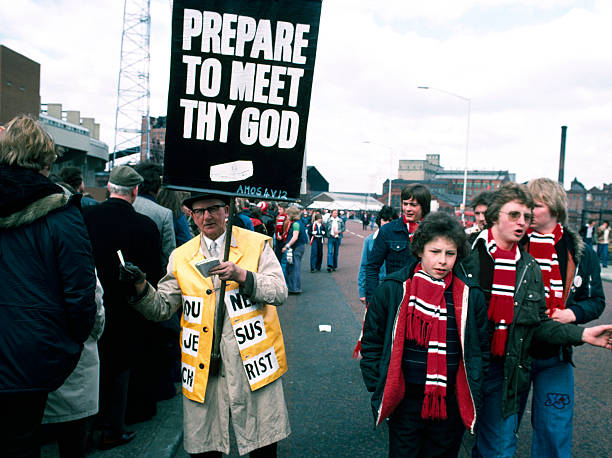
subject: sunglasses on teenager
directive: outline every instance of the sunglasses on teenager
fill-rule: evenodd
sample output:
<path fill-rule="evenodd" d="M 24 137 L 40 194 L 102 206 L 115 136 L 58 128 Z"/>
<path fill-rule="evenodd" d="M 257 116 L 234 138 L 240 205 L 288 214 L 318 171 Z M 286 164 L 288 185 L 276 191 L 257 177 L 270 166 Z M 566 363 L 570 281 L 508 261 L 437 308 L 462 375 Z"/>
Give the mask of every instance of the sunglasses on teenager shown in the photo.
<path fill-rule="evenodd" d="M 523 213 L 519 211 L 514 211 L 506 212 L 500 211 L 500 213 L 502 213 L 507 214 L 509 219 L 511 222 L 515 222 L 520 219 L 521 215 L 523 216 L 526 223 L 530 223 L 533 217 L 533 213 Z"/>
<path fill-rule="evenodd" d="M 202 217 L 207 210 L 210 215 L 215 215 L 219 210 L 220 208 L 226 206 L 223 204 L 216 204 L 218 205 L 213 205 L 208 207 L 202 208 L 196 208 L 192 209 L 192 212 L 195 216 Z"/>

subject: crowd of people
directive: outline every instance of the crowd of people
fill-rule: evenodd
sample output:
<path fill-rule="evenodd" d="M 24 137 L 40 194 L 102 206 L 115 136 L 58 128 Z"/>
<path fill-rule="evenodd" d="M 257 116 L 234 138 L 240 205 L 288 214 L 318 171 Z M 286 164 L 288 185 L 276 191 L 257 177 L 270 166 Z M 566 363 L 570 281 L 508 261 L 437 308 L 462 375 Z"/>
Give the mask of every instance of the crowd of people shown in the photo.
<path fill-rule="evenodd" d="M 586 343 L 612 349 L 611 326 L 578 327 L 599 317 L 606 306 L 598 259 L 582 238 L 567 226 L 567 197 L 561 185 L 543 177 L 523 185 L 508 182 L 495 191 L 477 196 L 472 203 L 477 223 L 466 230 L 452 215 L 441 212 L 428 213 L 430 197 L 424 185 L 410 185 L 401 192 L 403 217 L 381 227 L 373 243 L 366 239 L 362 261 L 365 280 L 360 282 L 359 297 L 367 305 L 362 333 L 354 354 L 362 357 L 360 364 L 367 389 L 372 392 L 372 406 L 376 424 L 388 423 L 390 456 L 457 456 L 466 429 L 475 435 L 472 457 L 514 456 L 517 446 L 517 431 L 526 407 L 529 392 L 533 388 L 531 415 L 533 434 L 531 456 L 571 457 L 574 388 L 572 346 Z"/>
<path fill-rule="evenodd" d="M 0 129 L 0 327 L 0 440 L 3 456 L 39 456 L 41 440 L 46 436 L 58 441 L 61 457 L 85 456 L 91 446 L 107 450 L 129 443 L 136 435 L 129 425 L 154 418 L 158 402 L 182 392 L 184 447 L 192 457 L 219 457 L 230 452 L 229 425 L 234 429 L 239 454 L 254 457 L 275 457 L 278 443 L 292 432 L 281 380 L 288 367 L 282 331 L 276 310 L 292 294 L 302 294 L 302 259 L 309 252 L 311 273 L 336 271 L 347 218 L 356 216 L 337 210 L 311 211 L 282 203 L 232 198 L 222 193 L 184 193 L 161 188 L 162 167 L 151 163 L 114 167 L 109 174 L 106 199 L 102 203 L 84 194 L 82 171 L 72 166 L 50 173 L 57 157 L 52 139 L 34 119 L 20 115 Z M 364 230 L 373 231 L 364 242 L 357 284 L 358 297 L 366 307 L 362 333 L 354 353 L 359 358 L 365 386 L 371 392 L 375 424 L 388 424 L 390 456 L 456 456 L 466 429 L 476 435 L 473 456 L 512 456 L 517 447 L 516 434 L 532 387 L 533 456 L 570 456 L 574 399 L 572 347 L 584 343 L 612 349 L 612 326 L 579 327 L 599 317 L 605 306 L 599 263 L 607 266 L 608 223 L 587 225 L 582 238 L 567 226 L 567 202 L 562 186 L 542 177 L 523 185 L 509 183 L 472 201 L 476 224 L 466 231 L 453 214 L 430 211 L 431 193 L 425 185 L 411 184 L 401 191 L 401 216 L 391 207 L 360 215 Z M 550 407 L 550 394 L 555 393 L 555 408 Z"/>

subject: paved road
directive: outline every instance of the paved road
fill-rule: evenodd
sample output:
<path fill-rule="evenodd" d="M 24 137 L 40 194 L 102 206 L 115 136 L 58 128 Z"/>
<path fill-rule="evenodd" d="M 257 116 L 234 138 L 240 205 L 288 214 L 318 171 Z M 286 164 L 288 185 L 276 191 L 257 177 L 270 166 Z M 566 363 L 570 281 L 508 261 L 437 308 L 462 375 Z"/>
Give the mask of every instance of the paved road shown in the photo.
<path fill-rule="evenodd" d="M 363 240 L 370 232 L 362 231 L 360 222 L 350 221 L 340 249 L 339 269 L 332 273 L 322 272 L 310 273 L 307 250 L 303 264 L 303 294 L 290 297 L 279 313 L 288 354 L 289 370 L 283 379 L 290 415 L 293 434 L 279 445 L 279 457 L 383 457 L 387 455 L 387 439 L 385 426 L 374 431 L 368 395 L 363 385 L 357 361 L 350 357 L 360 330 L 363 307 L 358 298 L 356 281 Z M 612 385 L 609 380 L 612 373 L 612 352 L 590 347 L 580 347 L 575 350 L 576 404 L 572 457 L 612 457 Z M 178 398 L 165 402 L 155 420 L 138 426 L 139 436 L 133 445 L 104 453 L 98 452 L 95 456 L 115 457 L 120 456 L 168 456 L 168 443 L 179 439 L 181 413 Z M 518 457 L 528 457 L 530 444 L 530 424 L 528 415 L 520 428 Z M 599 322 L 612 323 L 612 308 L 608 306 Z M 608 305 L 612 300 L 612 283 L 604 282 Z M 319 324 L 331 325 L 331 333 L 319 332 Z M 177 457 L 184 458 L 188 456 L 179 445 Z M 234 445 L 230 457 L 238 456 Z M 48 451 L 42 455 L 50 457 L 57 455 Z M 462 456 L 467 456 L 468 439 Z"/>

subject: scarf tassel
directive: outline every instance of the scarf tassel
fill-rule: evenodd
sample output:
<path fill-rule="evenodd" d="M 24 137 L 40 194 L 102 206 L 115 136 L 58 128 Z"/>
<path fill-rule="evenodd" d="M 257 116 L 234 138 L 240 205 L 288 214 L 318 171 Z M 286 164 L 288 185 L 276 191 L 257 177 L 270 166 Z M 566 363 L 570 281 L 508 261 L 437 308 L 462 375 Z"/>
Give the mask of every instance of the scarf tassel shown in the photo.
<path fill-rule="evenodd" d="M 437 392 L 427 393 L 425 395 L 421 415 L 422 419 L 437 420 L 447 420 L 447 415 L 445 395 L 438 391 Z"/>
<path fill-rule="evenodd" d="M 491 346 L 491 354 L 497 356 L 503 356 L 504 354 L 508 332 L 505 328 L 504 330 L 494 330 Z"/>
<path fill-rule="evenodd" d="M 407 328 L 407 332 L 406 339 L 414 342 L 418 345 L 422 346 L 426 346 L 429 341 L 431 329 L 428 322 L 425 321 L 420 317 L 413 314 L 408 317 Z"/>

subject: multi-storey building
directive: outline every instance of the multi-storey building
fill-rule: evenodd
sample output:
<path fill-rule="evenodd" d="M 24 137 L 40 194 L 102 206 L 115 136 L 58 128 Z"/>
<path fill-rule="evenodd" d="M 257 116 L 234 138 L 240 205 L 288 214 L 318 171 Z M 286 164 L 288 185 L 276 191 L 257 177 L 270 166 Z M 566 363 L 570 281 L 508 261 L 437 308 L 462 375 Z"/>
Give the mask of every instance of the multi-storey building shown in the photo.
<path fill-rule="evenodd" d="M 0 44 L 0 124 L 5 124 L 18 114 L 27 114 L 38 119 L 40 108 L 40 64 Z"/>

